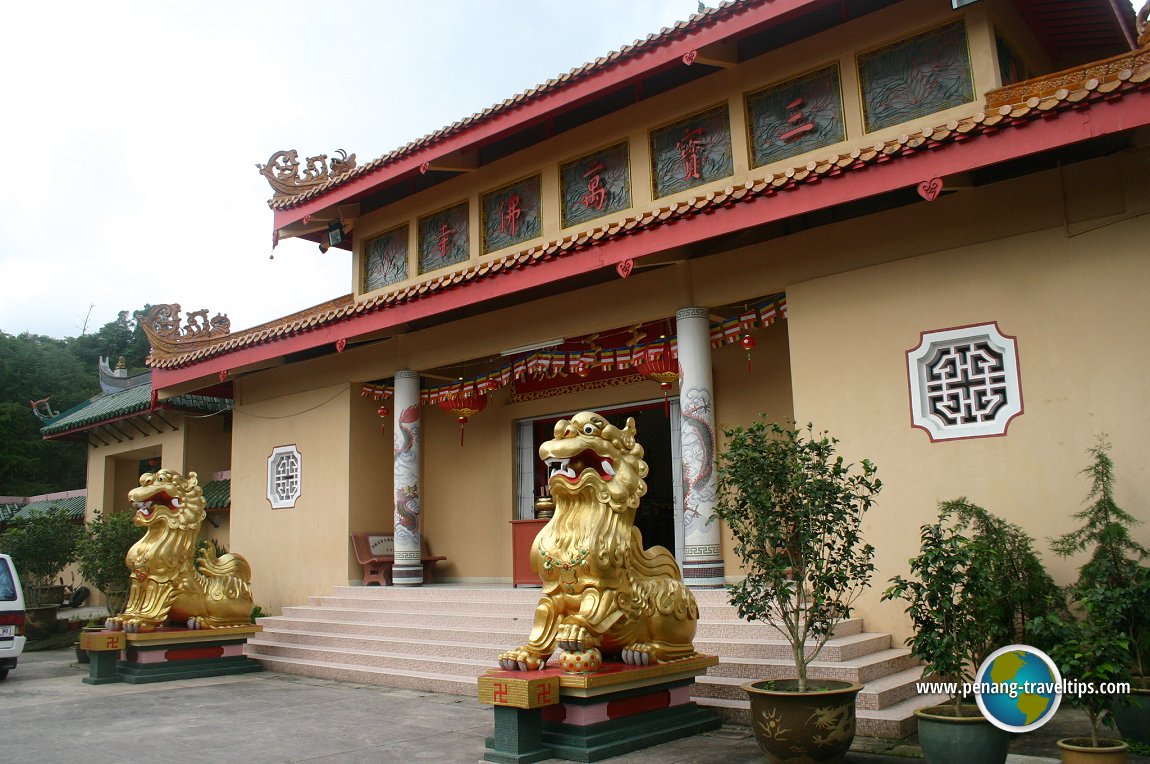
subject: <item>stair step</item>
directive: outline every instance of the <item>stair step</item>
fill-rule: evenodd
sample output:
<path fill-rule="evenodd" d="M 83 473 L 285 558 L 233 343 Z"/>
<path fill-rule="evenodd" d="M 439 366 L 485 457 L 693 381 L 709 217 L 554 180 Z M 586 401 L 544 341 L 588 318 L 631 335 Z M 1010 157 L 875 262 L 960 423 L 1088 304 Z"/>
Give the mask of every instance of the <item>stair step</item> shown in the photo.
<path fill-rule="evenodd" d="M 351 650 L 376 650 L 386 652 L 401 652 L 413 655 L 456 657 L 479 660 L 489 660 L 506 650 L 517 645 L 513 640 L 479 642 L 478 638 L 485 635 L 476 635 L 477 641 L 473 642 L 439 639 L 423 639 L 415 640 L 384 635 L 373 635 L 349 634 L 316 630 L 290 630 L 271 627 L 265 629 L 257 638 L 248 642 L 319 647 L 329 647 Z"/>
<path fill-rule="evenodd" d="M 387 652 L 375 650 L 356 650 L 306 645 L 279 645 L 263 641 L 248 641 L 252 649 L 249 655 L 254 658 L 296 658 L 349 667 L 394 670 L 457 676 L 474 680 L 487 671 L 497 667 L 497 663 L 493 658 L 475 659 L 412 655 L 408 653 Z"/>
<path fill-rule="evenodd" d="M 838 661 L 816 660 L 808 663 L 808 676 L 815 679 L 825 679 L 865 683 L 889 674 L 913 668 L 919 662 L 904 648 L 890 648 L 851 659 Z M 720 655 L 720 663 L 708 671 L 708 678 L 730 679 L 737 682 L 790 678 L 796 674 L 791 659 L 736 658 Z"/>
<path fill-rule="evenodd" d="M 791 648 L 789 643 L 780 636 L 766 639 L 730 639 L 697 637 L 694 641 L 696 649 L 705 653 L 733 657 L 791 659 Z M 862 632 L 829 639 L 818 655 L 821 660 L 833 661 L 846 660 L 889 648 L 891 639 L 888 633 Z M 814 651 L 811 645 L 805 652 L 809 655 Z"/>
<path fill-rule="evenodd" d="M 281 616 L 259 618 L 263 632 L 248 642 L 247 653 L 273 671 L 346 681 L 474 696 L 477 677 L 497 666 L 497 654 L 523 643 L 530 632 L 540 589 L 438 585 L 421 587 L 336 586 L 330 593 L 311 597 L 307 605 L 285 607 Z M 697 681 L 693 694 L 698 703 L 715 708 L 726 721 L 749 723 L 748 702 L 740 686 L 743 682 L 793 676 L 790 646 L 775 623 L 741 621 L 725 590 L 693 590 L 700 609 L 695 646 L 701 652 L 720 656 L 720 663 Z M 922 670 L 906 649 L 893 647 L 890 634 L 866 632 L 861 618 L 842 621 L 810 667 L 811 678 L 836 679 L 865 683 L 858 702 L 859 734 L 899 736 L 915 729 L 912 709 L 938 700 L 918 697 L 914 688 Z"/>

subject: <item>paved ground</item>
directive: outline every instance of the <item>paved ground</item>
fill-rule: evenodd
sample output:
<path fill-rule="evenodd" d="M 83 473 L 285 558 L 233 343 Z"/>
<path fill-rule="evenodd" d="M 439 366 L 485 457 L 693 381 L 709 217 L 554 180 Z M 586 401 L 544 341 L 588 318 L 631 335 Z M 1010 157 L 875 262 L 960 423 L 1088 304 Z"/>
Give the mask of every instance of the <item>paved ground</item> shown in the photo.
<path fill-rule="evenodd" d="M 426 762 L 430 764 L 480 761 L 485 749 L 484 738 L 492 733 L 492 709 L 471 698 L 296 677 L 269 672 L 231 677 L 187 680 L 143 685 L 115 684 L 93 686 L 82 683 L 88 667 L 77 664 L 72 649 L 27 653 L 0 688 L 0 760 L 9 761 L 110 763 L 161 758 L 174 762 L 206 757 L 218 762 Z M 609 760 L 650 764 L 738 764 L 764 761 L 747 728 L 731 727 Z M 1058 760 L 1053 738 L 1082 733 L 1084 721 L 1075 712 L 1063 712 L 1041 731 L 1015 739 L 1010 764 L 1039 764 Z M 853 764 L 911 764 L 918 752 L 913 743 L 896 744 L 860 738 L 855 747 L 884 751 L 884 755 L 852 751 L 847 760 Z M 1150 763 L 1141 757 L 1131 757 L 1131 762 Z"/>

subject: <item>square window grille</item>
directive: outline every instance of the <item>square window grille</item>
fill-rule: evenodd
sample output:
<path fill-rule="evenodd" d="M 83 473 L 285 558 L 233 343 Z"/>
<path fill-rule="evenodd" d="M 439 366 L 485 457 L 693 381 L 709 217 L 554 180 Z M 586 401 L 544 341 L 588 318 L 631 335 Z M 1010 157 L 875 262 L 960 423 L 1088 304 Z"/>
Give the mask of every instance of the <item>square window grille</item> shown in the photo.
<path fill-rule="evenodd" d="M 302 456 L 294 444 L 292 445 L 276 447 L 268 459 L 267 497 L 273 509 L 293 508 L 301 494 L 302 474 Z"/>
<path fill-rule="evenodd" d="M 907 357 L 913 426 L 925 430 L 933 441 L 1004 435 L 1012 419 L 1024 412 L 1015 338 L 1001 334 L 996 323 L 991 323 L 922 333 L 919 345 L 907 352 Z"/>

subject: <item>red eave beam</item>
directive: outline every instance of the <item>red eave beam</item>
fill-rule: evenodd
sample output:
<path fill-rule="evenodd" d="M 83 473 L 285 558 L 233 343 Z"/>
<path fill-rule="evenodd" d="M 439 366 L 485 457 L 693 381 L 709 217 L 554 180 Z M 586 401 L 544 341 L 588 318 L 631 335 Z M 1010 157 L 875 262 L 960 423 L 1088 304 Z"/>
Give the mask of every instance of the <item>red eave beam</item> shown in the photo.
<path fill-rule="evenodd" d="M 1138 90 L 1114 101 L 1102 101 L 1016 126 L 1007 125 L 990 133 L 943 145 L 939 150 L 921 149 L 916 154 L 819 180 L 702 214 L 688 224 L 663 224 L 595 245 L 577 253 L 472 282 L 418 299 L 215 357 L 185 367 L 153 370 L 153 389 L 158 390 L 203 378 L 215 379 L 218 373 L 339 340 L 387 329 L 584 273 L 729 233 L 915 185 L 924 180 L 959 173 L 1150 124 L 1150 91 Z"/>
<path fill-rule="evenodd" d="M 811 5 L 827 4 L 825 0 L 765 0 L 756 5 L 749 3 L 733 8 L 735 16 L 695 31 L 683 39 L 660 45 L 627 58 L 620 63 L 603 65 L 594 73 L 580 77 L 570 84 L 556 87 L 544 95 L 531 98 L 524 105 L 507 107 L 494 116 L 481 118 L 476 123 L 442 140 L 417 149 L 404 157 L 319 195 L 297 206 L 274 211 L 274 228 L 279 231 L 286 226 L 404 175 L 417 172 L 423 163 L 486 141 L 516 127 L 545 117 L 548 113 L 593 97 L 602 92 L 675 62 L 688 52 L 742 33 Z"/>

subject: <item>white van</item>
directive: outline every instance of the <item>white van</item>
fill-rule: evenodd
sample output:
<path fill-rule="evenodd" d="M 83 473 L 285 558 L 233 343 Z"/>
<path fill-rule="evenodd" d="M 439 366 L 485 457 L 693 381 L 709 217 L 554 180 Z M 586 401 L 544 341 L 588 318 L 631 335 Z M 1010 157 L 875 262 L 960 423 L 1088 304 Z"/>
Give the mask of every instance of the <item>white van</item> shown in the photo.
<path fill-rule="evenodd" d="M 0 680 L 5 679 L 10 669 L 16 666 L 18 657 L 22 654 L 25 644 L 25 603 L 19 579 L 11 559 L 8 555 L 0 554 Z"/>

